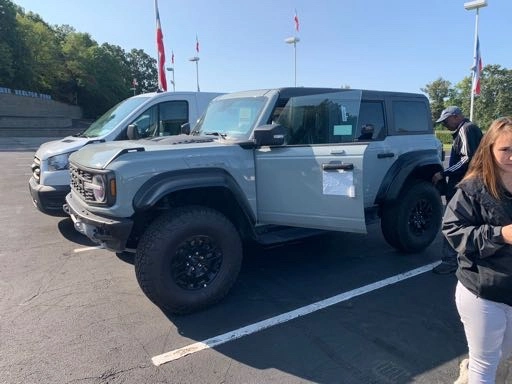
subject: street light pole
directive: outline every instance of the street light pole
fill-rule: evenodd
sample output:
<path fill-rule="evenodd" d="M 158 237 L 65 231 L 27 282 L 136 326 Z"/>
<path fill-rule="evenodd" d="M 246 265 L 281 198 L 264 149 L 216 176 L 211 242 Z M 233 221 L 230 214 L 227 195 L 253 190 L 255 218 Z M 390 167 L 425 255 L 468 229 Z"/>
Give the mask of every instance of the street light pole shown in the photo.
<path fill-rule="evenodd" d="M 198 67 L 198 63 L 200 59 L 198 56 L 195 56 L 191 58 L 190 57 L 189 61 L 194 62 L 195 62 L 196 66 L 196 76 L 197 88 L 197 92 L 200 92 L 199 82 Z"/>
<path fill-rule="evenodd" d="M 297 64 L 296 51 L 296 47 L 297 43 L 301 40 L 297 37 L 290 37 L 285 39 L 285 43 L 289 44 L 293 44 L 294 48 L 294 86 L 297 86 Z"/>
<path fill-rule="evenodd" d="M 470 105 L 470 120 L 473 121 L 474 99 L 475 94 L 473 89 L 474 85 L 476 71 L 479 70 L 475 67 L 480 63 L 477 63 L 477 56 L 478 32 L 479 10 L 481 8 L 487 6 L 487 0 L 475 0 L 464 3 L 464 8 L 467 10 L 471 10 L 476 9 L 475 25 L 474 44 L 474 65 L 472 68 L 472 79 Z"/>

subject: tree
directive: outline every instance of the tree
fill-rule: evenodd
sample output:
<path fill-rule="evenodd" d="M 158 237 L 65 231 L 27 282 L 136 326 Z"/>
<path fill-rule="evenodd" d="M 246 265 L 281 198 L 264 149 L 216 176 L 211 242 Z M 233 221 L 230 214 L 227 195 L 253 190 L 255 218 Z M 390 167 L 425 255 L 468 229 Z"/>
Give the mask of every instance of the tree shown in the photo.
<path fill-rule="evenodd" d="M 28 89 L 42 93 L 53 94 L 59 84 L 59 78 L 58 74 L 63 71 L 63 63 L 60 45 L 54 30 L 49 26 L 36 14 L 30 13 L 28 15 L 18 15 L 18 27 L 23 40 L 27 46 L 25 57 L 25 85 Z"/>
<path fill-rule="evenodd" d="M 24 52 L 26 46 L 24 40 L 20 37 L 16 17 L 17 12 L 22 12 L 21 8 L 15 5 L 9 0 L 0 0 L 0 83 L 1 86 L 14 87 L 17 85 L 19 79 L 20 59 Z"/>
<path fill-rule="evenodd" d="M 481 94 L 474 97 L 473 114 L 473 121 L 485 130 L 495 118 L 502 116 L 512 115 L 512 71 L 504 68 L 498 65 L 488 65 L 483 68 L 481 75 Z M 472 80 L 471 76 L 466 76 L 458 83 L 448 90 L 444 99 L 443 108 L 449 105 L 455 105 L 460 107 L 464 112 L 466 116 L 470 117 Z M 434 116 L 439 116 L 441 111 L 433 110 L 439 108 L 437 103 L 434 107 L 433 97 L 428 92 Z M 426 85 L 426 89 L 430 89 L 435 82 Z"/>
<path fill-rule="evenodd" d="M 146 54 L 142 49 L 132 49 L 128 55 L 128 60 L 133 80 L 133 78 L 137 79 L 138 84 L 136 88 L 137 93 L 140 93 L 152 91 L 156 91 L 158 87 L 157 63 L 155 59 Z"/>
<path fill-rule="evenodd" d="M 128 67 L 118 55 L 121 52 L 117 49 L 113 50 L 112 46 L 102 45 L 101 47 L 93 46 L 87 49 L 84 61 L 84 68 L 83 86 L 81 92 L 81 97 L 84 114 L 88 117 L 98 117 L 107 109 L 130 95 L 130 91 L 127 85 L 127 79 Z"/>
<path fill-rule="evenodd" d="M 431 105 L 432 121 L 437 120 L 445 106 L 445 99 L 449 97 L 451 84 L 449 81 L 439 78 L 426 86 L 420 90 L 427 94 Z"/>

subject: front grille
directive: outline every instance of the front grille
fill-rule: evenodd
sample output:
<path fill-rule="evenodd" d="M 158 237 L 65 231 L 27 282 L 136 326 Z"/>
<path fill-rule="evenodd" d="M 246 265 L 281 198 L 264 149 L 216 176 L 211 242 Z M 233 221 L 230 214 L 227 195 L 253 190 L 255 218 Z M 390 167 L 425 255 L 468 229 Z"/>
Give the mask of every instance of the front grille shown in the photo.
<path fill-rule="evenodd" d="M 31 166 L 32 174 L 34 178 L 37 182 L 38 184 L 40 181 L 40 160 L 39 158 L 35 156 L 34 159 L 34 160 Z"/>
<path fill-rule="evenodd" d="M 82 199 L 88 202 L 95 202 L 92 190 L 85 188 L 84 183 L 88 182 L 92 182 L 93 174 L 89 172 L 82 170 L 71 164 L 69 165 L 70 172 L 70 184 L 73 191 L 80 195 Z"/>

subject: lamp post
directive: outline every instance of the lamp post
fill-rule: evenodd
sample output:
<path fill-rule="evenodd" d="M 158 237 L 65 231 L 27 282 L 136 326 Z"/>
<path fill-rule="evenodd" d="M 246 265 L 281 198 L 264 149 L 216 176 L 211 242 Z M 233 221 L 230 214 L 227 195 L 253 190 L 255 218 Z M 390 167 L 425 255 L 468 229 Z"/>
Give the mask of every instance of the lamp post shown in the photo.
<path fill-rule="evenodd" d="M 301 40 L 297 37 L 290 37 L 285 39 L 285 43 L 289 44 L 293 44 L 294 48 L 294 86 L 298 85 L 297 84 L 297 68 L 296 61 L 297 63 L 296 54 L 296 47 L 297 43 Z"/>
<path fill-rule="evenodd" d="M 174 72 L 174 68 L 172 67 L 166 67 L 167 71 L 172 72 L 172 78 L 171 83 L 173 87 L 173 92 L 175 92 L 175 83 Z"/>
<path fill-rule="evenodd" d="M 191 58 L 190 57 L 189 61 L 197 63 L 196 64 L 196 76 L 197 88 L 197 92 L 200 92 L 199 82 L 198 69 L 198 63 L 200 59 L 198 56 L 195 56 Z"/>
<path fill-rule="evenodd" d="M 479 63 L 475 62 L 477 61 L 478 27 L 479 15 L 479 9 L 483 7 L 487 6 L 487 0 L 475 0 L 464 3 L 464 8 L 467 10 L 471 10 L 476 9 L 475 27 L 474 44 L 474 65 L 472 68 L 472 80 L 473 80 L 471 88 L 470 115 L 470 120 L 473 121 L 474 98 L 474 94 L 473 83 L 475 79 L 475 74 L 478 69 L 476 67 Z"/>

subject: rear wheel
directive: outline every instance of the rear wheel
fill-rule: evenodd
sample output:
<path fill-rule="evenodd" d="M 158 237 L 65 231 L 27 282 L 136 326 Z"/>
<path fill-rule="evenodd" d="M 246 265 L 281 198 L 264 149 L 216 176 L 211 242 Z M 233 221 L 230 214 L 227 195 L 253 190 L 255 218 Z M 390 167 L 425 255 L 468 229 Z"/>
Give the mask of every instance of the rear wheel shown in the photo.
<path fill-rule="evenodd" d="M 381 228 L 385 239 L 392 246 L 403 252 L 417 252 L 426 248 L 432 243 L 439 232 L 441 227 L 442 213 L 442 204 L 440 195 L 436 188 L 430 183 L 425 181 L 417 181 L 408 186 L 404 187 L 395 203 L 384 205 L 381 220 Z"/>
<path fill-rule="evenodd" d="M 160 307 L 173 313 L 182 314 L 199 310 L 208 307 L 223 298 L 235 282 L 241 267 L 242 257 L 242 245 L 238 232 L 231 222 L 218 211 L 205 207 L 191 206 L 174 209 L 164 214 L 155 220 L 144 233 L 139 243 L 134 262 L 137 279 L 141 288 L 150 299 Z"/>

